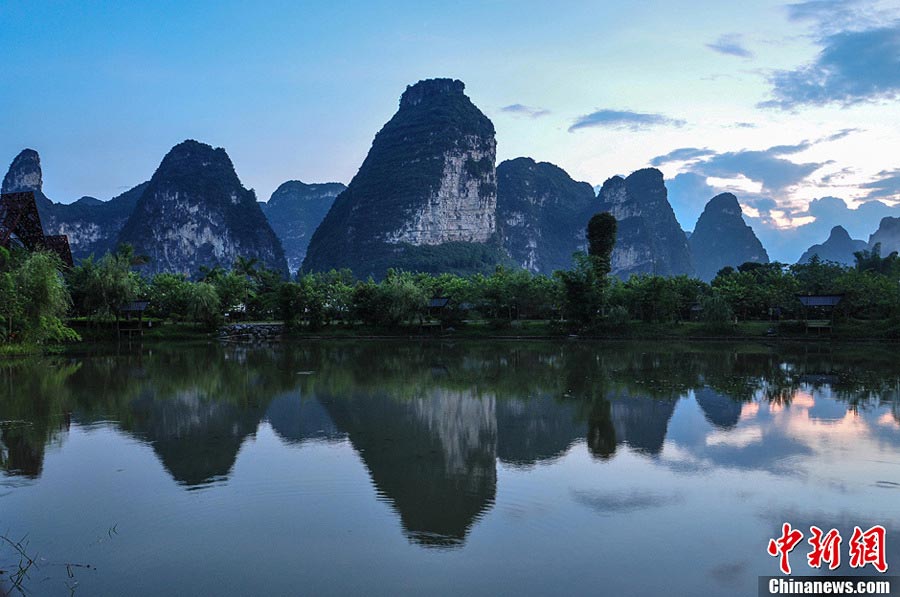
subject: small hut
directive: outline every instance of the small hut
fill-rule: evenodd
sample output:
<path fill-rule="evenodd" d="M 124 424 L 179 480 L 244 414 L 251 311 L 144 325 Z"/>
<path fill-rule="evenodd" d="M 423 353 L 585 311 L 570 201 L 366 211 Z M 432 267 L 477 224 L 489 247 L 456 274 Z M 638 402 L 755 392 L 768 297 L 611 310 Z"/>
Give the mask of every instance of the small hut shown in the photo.
<path fill-rule="evenodd" d="M 835 307 L 840 303 L 844 296 L 843 294 L 821 294 L 811 295 L 796 295 L 803 306 L 803 315 L 807 333 L 810 329 L 814 329 L 819 333 L 823 330 L 830 330 L 833 328 Z"/>
<path fill-rule="evenodd" d="M 128 336 L 134 335 L 143 336 L 143 314 L 149 305 L 149 301 L 133 301 L 122 305 L 117 310 L 116 316 L 117 324 L 117 332 L 120 336 L 124 334 Z"/>

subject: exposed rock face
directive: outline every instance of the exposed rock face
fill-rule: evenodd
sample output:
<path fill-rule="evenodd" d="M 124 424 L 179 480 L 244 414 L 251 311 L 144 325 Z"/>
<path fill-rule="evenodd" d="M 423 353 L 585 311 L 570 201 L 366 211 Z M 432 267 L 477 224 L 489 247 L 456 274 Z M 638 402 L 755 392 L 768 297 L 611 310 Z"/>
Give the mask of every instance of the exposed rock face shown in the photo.
<path fill-rule="evenodd" d="M 2 193 L 23 192 L 33 192 L 35 196 L 35 201 L 44 226 L 48 224 L 47 220 L 52 219 L 52 201 L 47 198 L 42 189 L 43 181 L 40 158 L 38 152 L 32 149 L 24 149 L 13 160 L 3 180 L 2 187 Z M 49 230 L 45 230 L 45 234 L 49 234 Z"/>
<path fill-rule="evenodd" d="M 572 268 L 572 253 L 586 250 L 585 228 L 588 221 L 599 207 L 591 184 L 573 181 L 564 170 L 552 164 L 544 162 L 537 163 L 530 158 L 523 157 L 503 162 L 497 168 L 497 226 L 503 246 L 518 265 L 534 273 L 550 273 L 555 270 Z"/>
<path fill-rule="evenodd" d="M 736 197 L 730 193 L 723 193 L 710 200 L 698 220 L 689 241 L 697 277 L 705 281 L 711 281 L 719 270 L 727 266 L 736 267 L 746 262 L 769 263 L 769 258 L 763 246 L 752 230 L 743 220 L 741 208 Z"/>
<path fill-rule="evenodd" d="M 54 203 L 42 192 L 42 172 L 39 154 L 35 150 L 25 149 L 15 158 L 3 181 L 2 192 L 34 192 L 36 203 L 46 235 L 64 234 L 68 236 L 73 257 L 76 261 L 92 254 L 99 256 L 114 249 L 117 236 L 134 208 L 147 183 L 143 183 L 108 201 L 101 201 L 92 197 L 84 197 L 70 204 Z"/>
<path fill-rule="evenodd" d="M 618 176 L 608 179 L 600 189 L 598 211 L 609 211 L 618 221 L 616 244 L 611 257 L 612 274 L 624 279 L 633 274 L 649 273 L 670 276 L 694 273 L 686 236 L 677 221 L 668 200 L 662 173 L 653 167 L 636 171 L 624 179 Z"/>
<path fill-rule="evenodd" d="M 252 191 L 243 187 L 225 150 L 188 139 L 170 150 L 151 179 L 119 236 L 119 241 L 132 244 L 137 254 L 147 255 L 151 261 L 145 268 L 149 273 L 172 272 L 196 275 L 201 266 L 213 267 L 217 265 L 229 268 L 238 257 L 257 258 L 260 265 L 287 274 L 287 266 L 281 245 L 262 212 Z"/>
<path fill-rule="evenodd" d="M 389 267 L 431 272 L 454 271 L 462 273 L 491 270 L 501 258 L 501 249 L 495 244 L 496 186 L 494 126 L 466 96 L 463 82 L 449 79 L 431 79 L 409 86 L 401 98 L 399 110 L 375 137 L 370 151 L 360 169 L 345 191 L 339 195 L 330 211 L 312 237 L 303 268 L 312 271 L 348 267 L 358 275 L 381 277 Z"/>
<path fill-rule="evenodd" d="M 300 268 L 305 257 L 311 236 L 327 214 L 334 202 L 335 197 L 345 190 L 346 186 L 340 183 L 306 184 L 299 181 L 288 181 L 279 186 L 272 195 L 268 202 L 260 205 L 270 224 L 282 244 L 291 272 L 295 272 Z"/>
<path fill-rule="evenodd" d="M 885 256 L 895 251 L 900 251 L 900 218 L 896 217 L 886 217 L 881 220 L 878 230 L 869 237 L 868 248 L 871 250 L 877 242 L 881 244 L 881 255 Z"/>
<path fill-rule="evenodd" d="M 852 239 L 847 231 L 842 226 L 835 226 L 831 231 L 829 237 L 824 243 L 811 246 L 800 258 L 799 263 L 808 263 L 816 255 L 823 261 L 829 261 L 852 266 L 855 262 L 854 252 L 868 249 L 865 241 Z"/>

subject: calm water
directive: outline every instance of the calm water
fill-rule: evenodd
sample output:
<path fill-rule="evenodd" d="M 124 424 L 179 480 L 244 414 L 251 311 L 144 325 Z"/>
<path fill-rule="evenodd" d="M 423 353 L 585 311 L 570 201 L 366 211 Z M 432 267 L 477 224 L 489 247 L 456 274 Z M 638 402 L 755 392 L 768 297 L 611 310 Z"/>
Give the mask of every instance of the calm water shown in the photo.
<path fill-rule="evenodd" d="M 392 594 L 502 594 L 755 595 L 757 576 L 777 574 L 777 563 L 764 549 L 785 520 L 797 527 L 838 527 L 848 540 L 853 525 L 888 527 L 888 564 L 900 571 L 900 369 L 894 349 L 701 345 L 345 342 L 263 348 L 232 346 L 158 348 L 0 363 L 0 532 L 15 539 L 28 535 L 28 551 L 41 557 L 24 586 L 32 594 L 127 595 Z M 791 556 L 794 569 L 809 574 L 802 547 Z M 8 546 L 0 546 L 0 569 L 16 561 Z"/>

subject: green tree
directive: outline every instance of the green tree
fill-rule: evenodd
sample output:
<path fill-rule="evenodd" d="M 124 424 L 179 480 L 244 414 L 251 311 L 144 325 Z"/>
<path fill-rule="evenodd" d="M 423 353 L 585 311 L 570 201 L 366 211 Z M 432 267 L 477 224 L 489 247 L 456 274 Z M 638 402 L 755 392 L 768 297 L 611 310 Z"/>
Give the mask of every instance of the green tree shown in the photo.
<path fill-rule="evenodd" d="M 12 252 L 0 248 L 0 304 L 2 308 L 2 331 L 0 335 L 3 341 L 36 344 L 74 340 L 79 336 L 62 322 L 71 304 L 71 298 L 62 275 L 63 264 L 55 254 L 40 251 L 32 253 Z"/>
<path fill-rule="evenodd" d="M 207 282 L 198 282 L 190 285 L 190 291 L 187 304 L 187 314 L 190 320 L 203 326 L 212 329 L 221 324 L 221 303 L 214 285 Z"/>
<path fill-rule="evenodd" d="M 588 222 L 586 234 L 588 242 L 588 253 L 592 259 L 597 280 L 602 283 L 611 270 L 611 255 L 615 245 L 617 230 L 617 222 L 614 216 L 608 212 L 603 212 L 594 215 Z"/>
<path fill-rule="evenodd" d="M 70 286 L 78 301 L 77 308 L 83 313 L 97 317 L 118 317 L 118 309 L 122 305 L 135 300 L 141 292 L 144 283 L 141 277 L 131 269 L 136 261 L 132 248 L 128 245 L 122 245 L 116 253 L 108 253 L 95 263 L 92 257 L 84 260 L 72 270 L 69 279 Z"/>
<path fill-rule="evenodd" d="M 602 290 L 596 279 L 596 269 L 590 257 L 582 253 L 576 253 L 574 257 L 575 267 L 569 271 L 557 271 L 553 274 L 558 280 L 562 290 L 561 294 L 562 310 L 563 317 L 572 322 L 582 326 L 587 325 L 598 316 L 603 304 L 603 295 Z"/>

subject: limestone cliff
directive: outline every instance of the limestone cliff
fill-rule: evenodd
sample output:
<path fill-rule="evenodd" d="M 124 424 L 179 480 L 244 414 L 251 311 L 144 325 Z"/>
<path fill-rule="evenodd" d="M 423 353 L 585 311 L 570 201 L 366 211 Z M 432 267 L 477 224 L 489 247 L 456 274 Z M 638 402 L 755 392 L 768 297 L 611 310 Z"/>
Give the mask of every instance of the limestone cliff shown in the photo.
<path fill-rule="evenodd" d="M 398 111 L 376 136 L 368 155 L 346 190 L 337 197 L 333 206 L 311 239 L 303 268 L 311 271 L 348 267 L 359 276 L 381 276 L 391 267 L 430 272 L 451 271 L 462 273 L 491 270 L 501 259 L 502 251 L 495 242 L 497 195 L 494 128 L 491 121 L 465 96 L 463 82 L 449 79 L 431 79 L 409 86 L 401 98 Z"/>
<path fill-rule="evenodd" d="M 735 195 L 728 193 L 723 193 L 710 200 L 698 220 L 690 237 L 689 242 L 697 277 L 708 282 L 714 278 L 719 270 L 727 266 L 737 267 L 746 262 L 769 263 L 769 258 L 763 246 L 753 231 L 743 220 L 741 207 Z"/>
<path fill-rule="evenodd" d="M 256 258 L 261 266 L 287 274 L 287 266 L 281 245 L 258 205 L 254 192 L 243 187 L 225 150 L 189 140 L 174 147 L 164 158 L 151 179 L 119 236 L 119 241 L 132 244 L 137 254 L 147 255 L 151 260 L 146 267 L 147 273 L 174 272 L 195 276 L 201 266 L 212 267 L 216 266 L 231 267 L 238 257 Z"/>
<path fill-rule="evenodd" d="M 564 170 L 552 164 L 522 157 L 503 162 L 497 168 L 498 195 L 497 200 L 497 226 L 502 245 L 519 266 L 532 272 L 550 274 L 555 270 L 572 268 L 572 253 L 586 250 L 585 228 L 590 217 L 596 212 L 598 204 L 591 184 L 573 181 Z"/>
<path fill-rule="evenodd" d="M 693 267 L 686 236 L 677 221 L 668 199 L 662 173 L 654 167 L 637 171 L 624 179 L 618 176 L 610 178 L 603 184 L 598 197 L 599 203 L 597 211 L 609 211 L 618 221 L 616 244 L 611 258 L 612 274 L 624 279 L 631 275 L 644 273 L 670 276 L 693 273 Z"/>

